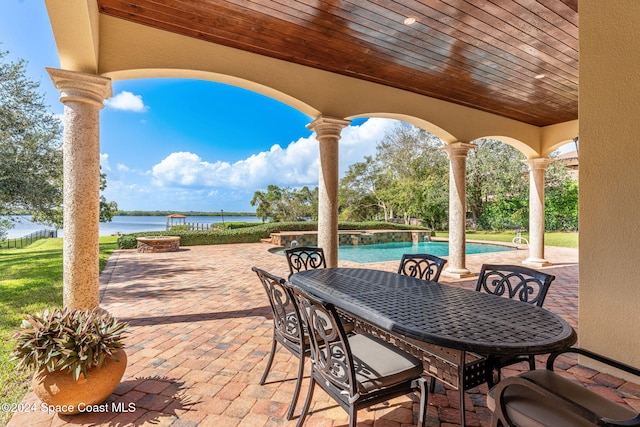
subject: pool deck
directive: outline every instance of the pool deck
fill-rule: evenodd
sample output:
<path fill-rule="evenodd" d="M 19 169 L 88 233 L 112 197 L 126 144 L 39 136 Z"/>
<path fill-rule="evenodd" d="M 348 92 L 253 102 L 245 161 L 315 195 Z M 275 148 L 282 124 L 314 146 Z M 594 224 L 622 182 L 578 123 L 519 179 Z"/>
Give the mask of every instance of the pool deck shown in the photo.
<path fill-rule="evenodd" d="M 266 385 L 258 385 L 266 362 L 272 338 L 272 323 L 270 309 L 264 291 L 251 267 L 256 266 L 287 278 L 288 270 L 285 257 L 268 253 L 270 245 L 257 243 L 208 246 L 181 247 L 179 251 L 167 253 L 139 253 L 135 250 L 122 250 L 114 252 L 101 276 L 101 306 L 120 319 L 130 322 L 131 328 L 126 340 L 128 367 L 123 380 L 108 402 L 134 409 L 130 413 L 117 410 L 66 416 L 40 411 L 15 413 L 9 427 L 78 425 L 87 426 L 187 426 L 246 427 L 294 426 L 298 418 L 288 421 L 285 417 L 295 382 L 296 361 L 286 350 L 279 350 Z M 548 294 L 545 307 L 566 319 L 574 328 L 578 329 L 578 252 L 574 249 L 546 247 L 546 256 L 554 265 L 541 269 L 557 276 Z M 640 386 L 578 365 L 573 357 L 561 362 L 560 372 L 593 390 L 640 411 Z M 398 427 L 411 425 L 413 401 L 409 395 L 358 413 L 359 426 Z M 429 395 L 427 427 L 448 427 L 457 425 L 459 418 L 458 392 L 438 383 L 434 394 Z M 304 425 L 329 427 L 346 425 L 346 413 L 318 389 L 314 395 L 311 414 Z M 491 413 L 486 406 L 486 384 L 466 393 L 468 426 L 489 426 Z M 467 255 L 467 267 L 476 274 L 483 263 L 519 264 L 529 255 L 527 250 Z M 340 266 L 365 267 L 395 271 L 398 261 L 363 264 L 340 262 Z M 474 288 L 475 279 L 453 279 L 442 276 L 441 281 L 453 286 Z M 518 373 L 525 365 L 503 370 L 505 377 Z M 300 410 L 308 382 L 305 378 L 296 413 Z M 23 402 L 40 404 L 34 394 L 29 392 Z"/>
<path fill-rule="evenodd" d="M 433 233 L 427 230 L 376 229 L 371 230 L 364 229 L 362 230 L 338 230 L 338 244 L 349 246 L 364 246 L 372 244 L 390 243 L 397 242 L 419 242 L 428 239 Z M 265 239 L 265 243 L 269 243 L 286 248 L 293 246 L 317 246 L 318 231 L 283 231 L 270 234 L 270 239 Z"/>

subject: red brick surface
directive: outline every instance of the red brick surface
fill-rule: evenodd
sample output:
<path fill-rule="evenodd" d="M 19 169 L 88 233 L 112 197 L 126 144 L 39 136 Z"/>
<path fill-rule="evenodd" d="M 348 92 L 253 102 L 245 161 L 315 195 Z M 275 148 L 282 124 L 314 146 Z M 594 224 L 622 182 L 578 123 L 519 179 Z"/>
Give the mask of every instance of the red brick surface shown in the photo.
<path fill-rule="evenodd" d="M 121 384 L 108 402 L 132 406 L 132 411 L 60 416 L 38 412 L 14 414 L 9 427 L 78 425 L 105 426 L 257 426 L 294 426 L 306 395 L 308 380 L 308 363 L 294 419 L 288 422 L 285 418 L 295 383 L 297 360 L 284 350 L 278 351 L 266 384 L 259 385 L 270 349 L 272 329 L 270 309 L 264 291 L 250 267 L 254 265 L 287 278 L 288 270 L 284 256 L 269 254 L 267 244 L 239 244 L 233 245 L 182 247 L 175 253 L 139 253 L 135 250 L 118 251 L 113 254 L 101 278 L 101 306 L 120 319 L 130 322 L 131 328 L 126 341 L 128 366 Z M 543 269 L 557 276 L 544 306 L 565 318 L 574 328 L 578 327 L 578 277 L 577 250 L 547 247 L 545 255 L 554 265 Z M 592 389 L 637 409 L 640 405 L 640 386 L 577 365 L 575 357 L 561 357 L 556 365 L 563 375 L 586 384 Z M 359 425 L 379 427 L 412 425 L 414 418 L 411 408 L 416 409 L 411 395 L 358 412 Z M 438 383 L 435 394 L 429 396 L 427 426 L 456 426 L 459 422 L 458 392 Z M 347 425 L 346 413 L 317 388 L 305 426 L 329 427 Z M 489 426 L 491 414 L 485 403 L 487 387 L 483 385 L 465 394 L 468 426 Z M 526 250 L 467 256 L 467 267 L 477 274 L 482 263 L 519 263 L 529 255 Z M 357 266 L 396 271 L 398 262 L 359 264 L 341 262 L 341 266 Z M 441 281 L 453 286 L 474 288 L 475 279 L 453 280 L 442 276 Z M 504 376 L 514 375 L 527 367 L 523 364 L 503 371 Z M 31 392 L 24 401 L 40 403 Z M 544 366 L 545 357 L 538 357 L 539 368 Z"/>

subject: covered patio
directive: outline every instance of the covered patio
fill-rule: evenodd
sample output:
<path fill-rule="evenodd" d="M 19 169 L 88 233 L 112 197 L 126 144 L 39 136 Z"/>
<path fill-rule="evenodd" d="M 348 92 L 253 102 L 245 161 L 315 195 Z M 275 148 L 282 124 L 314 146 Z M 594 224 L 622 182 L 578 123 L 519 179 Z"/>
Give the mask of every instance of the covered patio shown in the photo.
<path fill-rule="evenodd" d="M 637 268 L 640 200 L 640 179 L 637 173 L 640 99 L 637 71 L 640 66 L 640 3 L 636 0 L 620 0 L 614 7 L 600 0 L 579 0 L 565 0 L 514 0 L 482 2 L 482 8 L 467 0 L 352 2 L 208 1 L 45 0 L 60 60 L 48 70 L 65 106 L 64 175 L 65 196 L 64 305 L 73 308 L 93 308 L 99 305 L 98 240 L 100 113 L 104 100 L 111 96 L 111 81 L 142 78 L 195 78 L 236 85 L 276 99 L 306 114 L 319 144 L 319 245 L 325 249 L 329 266 L 337 265 L 338 151 L 341 130 L 354 118 L 383 117 L 404 120 L 440 136 L 450 160 L 449 229 L 452 252 L 445 273 L 463 278 L 474 270 L 465 258 L 465 159 L 476 138 L 491 137 L 515 146 L 527 156 L 531 182 L 529 198 L 531 248 L 523 262 L 540 266 L 559 263 L 544 250 L 544 173 L 550 152 L 580 135 L 580 345 L 631 365 L 640 366 L 638 315 L 640 288 L 633 278 Z M 113 311 L 125 317 L 133 313 Z"/>
<path fill-rule="evenodd" d="M 268 382 L 263 387 L 258 384 L 266 363 L 272 337 L 272 321 L 267 298 L 251 266 L 257 266 L 284 277 L 289 273 L 285 257 L 267 252 L 270 244 L 247 244 L 185 247 L 174 253 L 140 253 L 134 250 L 121 250 L 114 253 L 100 277 L 100 305 L 119 318 L 130 322 L 132 328 L 125 343 L 129 362 L 123 381 L 107 404 L 115 403 L 119 409 L 73 416 L 60 416 L 39 411 L 15 414 L 8 426 L 15 427 L 27 425 L 48 426 L 73 425 L 111 426 L 133 425 L 174 426 L 256 426 L 295 425 L 296 418 L 288 422 L 285 417 L 295 382 L 297 363 L 289 352 L 279 349 Z M 547 252 L 557 262 L 543 270 L 557 276 L 544 306 L 563 317 L 578 331 L 578 255 L 575 249 L 547 247 Z M 575 364 L 576 359 L 566 359 L 560 366 L 567 375 L 618 402 L 640 409 L 640 386 Z M 414 424 L 409 396 L 393 400 L 370 411 L 360 411 L 359 420 L 365 424 L 382 427 Z M 427 426 L 454 426 L 459 422 L 457 392 L 438 383 L 435 394 L 430 394 Z M 319 390 L 314 397 L 313 412 L 306 424 L 312 426 L 338 426 L 347 423 L 346 413 Z M 467 422 L 469 426 L 488 426 L 491 414 L 485 403 L 487 384 L 467 392 Z M 469 255 L 467 260 L 470 270 L 478 272 L 482 263 L 519 263 L 528 256 L 526 249 L 492 254 Z M 338 265 L 366 267 L 395 271 L 398 262 L 359 264 L 340 261 Z M 451 286 L 474 287 L 475 280 L 440 278 Z M 506 375 L 514 374 L 526 365 L 515 365 L 515 369 L 503 370 Z M 24 402 L 40 403 L 31 392 Z"/>
<path fill-rule="evenodd" d="M 640 366 L 638 315 L 640 290 L 634 278 L 640 253 L 637 242 L 640 179 L 637 173 L 640 99 L 637 71 L 640 65 L 640 3 L 636 0 L 620 0 L 615 7 L 600 0 L 579 0 L 561 0 L 516 0 L 473 2 L 469 0 L 338 2 L 135 0 L 45 0 L 61 62 L 47 69 L 65 107 L 64 166 L 64 305 L 73 309 L 102 306 L 118 317 L 132 321 L 130 368 L 117 396 L 136 407 L 135 412 L 90 414 L 89 424 L 151 423 L 260 425 L 284 423 L 277 415 L 291 381 L 256 386 L 270 336 L 268 312 L 249 269 L 252 264 L 285 275 L 284 262 L 256 252 L 234 246 L 184 250 L 185 259 L 139 258 L 123 252 L 114 258 L 115 267 L 100 278 L 98 271 L 98 237 L 100 113 L 104 100 L 112 96 L 111 81 L 141 78 L 194 78 L 231 84 L 269 96 L 306 114 L 318 142 L 319 162 L 318 244 L 326 251 L 328 266 L 338 266 L 338 148 L 342 129 L 355 118 L 384 117 L 406 121 L 440 136 L 449 159 L 449 233 L 451 249 L 446 272 L 451 284 L 469 286 L 479 261 L 465 254 L 466 159 L 477 138 L 495 138 L 518 148 L 527 158 L 530 179 L 529 206 L 530 249 L 511 261 L 551 269 L 559 277 L 545 306 L 568 319 L 578 329 L 579 345 L 634 366 Z M 544 243 L 544 174 L 550 152 L 580 135 L 580 261 L 548 249 Z M 637 388 L 612 377 L 572 366 L 566 372 L 619 401 L 626 397 L 637 408 Z M 446 425 L 458 419 L 449 391 L 440 388 L 431 401 L 432 424 Z M 469 422 L 486 423 L 489 418 L 482 389 L 471 396 Z M 311 423 L 341 423 L 342 412 L 318 401 Z M 382 423 L 411 423 L 393 406 L 370 414 Z M 277 365 L 284 380 L 292 373 L 286 360 Z M 66 422 L 49 414 L 42 424 Z M 579 306 L 577 300 L 577 273 L 581 274 Z"/>

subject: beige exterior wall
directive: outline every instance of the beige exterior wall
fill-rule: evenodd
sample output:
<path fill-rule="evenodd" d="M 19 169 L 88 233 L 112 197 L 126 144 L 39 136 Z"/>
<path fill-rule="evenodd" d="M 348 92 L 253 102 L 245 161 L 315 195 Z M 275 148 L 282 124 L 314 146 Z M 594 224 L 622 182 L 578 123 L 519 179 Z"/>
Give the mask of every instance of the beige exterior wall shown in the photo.
<path fill-rule="evenodd" d="M 599 0 L 581 0 L 580 5 L 580 202 L 580 275 L 579 342 L 582 346 L 636 366 L 640 366 L 640 281 L 637 268 L 640 256 L 640 104 L 640 0 L 618 0 L 615 5 Z"/>

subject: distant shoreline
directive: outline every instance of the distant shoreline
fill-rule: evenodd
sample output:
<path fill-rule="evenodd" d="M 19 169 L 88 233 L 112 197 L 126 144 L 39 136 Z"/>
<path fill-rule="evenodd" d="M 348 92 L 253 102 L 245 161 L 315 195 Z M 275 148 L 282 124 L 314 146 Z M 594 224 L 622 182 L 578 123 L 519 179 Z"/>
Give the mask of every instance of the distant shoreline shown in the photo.
<path fill-rule="evenodd" d="M 154 231 L 164 231 L 167 227 L 167 220 L 166 215 L 160 213 L 153 215 L 118 215 L 114 216 L 112 221 L 108 222 L 100 223 L 100 236 L 108 236 L 116 234 L 128 234 L 137 232 Z M 189 212 L 185 219 L 185 223 L 193 223 L 204 224 L 228 222 L 261 222 L 262 220 L 254 215 L 243 214 L 239 214 L 228 212 L 206 215 L 196 215 Z M 24 215 L 21 219 L 21 221 L 14 223 L 14 227 L 8 230 L 7 239 L 21 238 L 39 230 L 48 229 L 53 229 L 43 224 L 33 223 L 29 220 L 29 216 Z M 63 230 L 58 230 L 58 237 L 63 237 L 64 233 Z"/>

